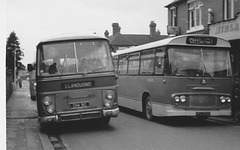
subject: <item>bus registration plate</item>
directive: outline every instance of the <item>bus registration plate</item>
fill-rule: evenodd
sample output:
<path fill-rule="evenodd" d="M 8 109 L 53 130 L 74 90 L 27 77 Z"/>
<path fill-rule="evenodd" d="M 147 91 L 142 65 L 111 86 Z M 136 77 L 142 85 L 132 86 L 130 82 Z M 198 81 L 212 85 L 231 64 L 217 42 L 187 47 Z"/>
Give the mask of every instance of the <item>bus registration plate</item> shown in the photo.
<path fill-rule="evenodd" d="M 90 106 L 90 104 L 87 100 L 87 102 L 73 103 L 70 104 L 70 106 L 72 109 L 77 108 L 85 108 Z"/>
<path fill-rule="evenodd" d="M 198 117 L 202 117 L 202 116 L 206 117 L 210 116 L 210 112 L 196 112 L 196 116 Z"/>

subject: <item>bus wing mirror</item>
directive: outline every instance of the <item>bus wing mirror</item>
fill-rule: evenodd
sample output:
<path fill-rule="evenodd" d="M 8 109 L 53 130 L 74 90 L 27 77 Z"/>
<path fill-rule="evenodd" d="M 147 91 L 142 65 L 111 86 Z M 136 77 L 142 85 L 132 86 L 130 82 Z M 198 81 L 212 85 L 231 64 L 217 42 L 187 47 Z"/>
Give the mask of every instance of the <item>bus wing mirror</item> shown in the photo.
<path fill-rule="evenodd" d="M 31 64 L 27 64 L 27 68 L 28 72 L 32 72 L 30 71 L 34 70 L 33 65 Z"/>

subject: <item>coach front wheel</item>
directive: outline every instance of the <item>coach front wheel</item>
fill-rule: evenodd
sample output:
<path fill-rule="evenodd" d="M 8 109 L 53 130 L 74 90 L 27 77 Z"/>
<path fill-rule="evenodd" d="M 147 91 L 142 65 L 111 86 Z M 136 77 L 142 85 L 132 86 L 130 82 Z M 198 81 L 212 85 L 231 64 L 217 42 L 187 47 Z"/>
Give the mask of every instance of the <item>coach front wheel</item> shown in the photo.
<path fill-rule="evenodd" d="M 146 99 L 145 104 L 145 108 L 144 112 L 145 112 L 146 119 L 151 121 L 152 119 L 153 121 L 152 108 L 151 99 L 149 95 Z"/>

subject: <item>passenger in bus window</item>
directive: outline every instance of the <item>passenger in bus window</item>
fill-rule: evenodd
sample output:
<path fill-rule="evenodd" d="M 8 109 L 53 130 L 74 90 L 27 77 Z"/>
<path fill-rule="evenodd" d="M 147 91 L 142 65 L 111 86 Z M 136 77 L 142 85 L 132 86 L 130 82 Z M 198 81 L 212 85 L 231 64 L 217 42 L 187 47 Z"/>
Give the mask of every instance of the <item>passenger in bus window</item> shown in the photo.
<path fill-rule="evenodd" d="M 81 72 L 88 71 L 90 66 L 89 67 L 89 63 L 87 59 L 86 58 L 82 58 L 79 63 L 79 72 Z"/>
<path fill-rule="evenodd" d="M 57 63 L 55 61 L 49 68 L 49 74 L 54 74 L 58 72 L 57 67 L 56 68 Z"/>
<path fill-rule="evenodd" d="M 162 74 L 163 72 L 163 58 L 161 57 L 156 57 L 155 68 L 155 73 L 158 74 Z"/>
<path fill-rule="evenodd" d="M 46 72 L 46 64 L 43 62 L 41 62 L 40 67 L 40 73 L 42 73 Z"/>

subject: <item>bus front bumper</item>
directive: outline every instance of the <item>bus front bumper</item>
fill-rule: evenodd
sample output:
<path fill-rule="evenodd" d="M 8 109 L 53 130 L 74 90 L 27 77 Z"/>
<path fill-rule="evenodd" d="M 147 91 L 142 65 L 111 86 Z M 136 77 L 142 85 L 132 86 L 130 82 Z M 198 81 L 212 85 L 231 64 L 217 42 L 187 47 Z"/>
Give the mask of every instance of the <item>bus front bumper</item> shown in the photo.
<path fill-rule="evenodd" d="M 39 123 L 53 123 L 69 121 L 80 120 L 89 119 L 93 119 L 105 117 L 117 117 L 119 112 L 119 108 L 113 108 L 115 109 L 102 110 L 102 114 L 100 110 L 93 111 L 87 112 L 78 112 L 70 114 L 64 114 L 56 115 L 41 117 L 38 118 Z M 63 119 L 64 117 L 68 119 L 64 120 Z"/>
<path fill-rule="evenodd" d="M 116 109 L 104 110 L 103 111 L 103 116 L 106 117 L 117 117 L 119 112 L 119 108 L 114 108 Z"/>

